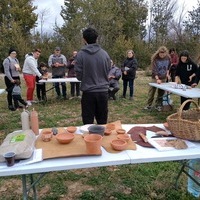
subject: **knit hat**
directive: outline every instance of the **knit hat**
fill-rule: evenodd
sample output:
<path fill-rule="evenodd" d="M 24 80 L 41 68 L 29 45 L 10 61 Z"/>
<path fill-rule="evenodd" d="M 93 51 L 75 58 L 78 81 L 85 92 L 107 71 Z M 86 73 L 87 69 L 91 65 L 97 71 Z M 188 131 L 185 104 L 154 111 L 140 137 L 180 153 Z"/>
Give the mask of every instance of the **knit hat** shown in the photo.
<path fill-rule="evenodd" d="M 11 47 L 9 50 L 9 55 L 12 53 L 16 53 L 16 50 L 15 49 Z"/>

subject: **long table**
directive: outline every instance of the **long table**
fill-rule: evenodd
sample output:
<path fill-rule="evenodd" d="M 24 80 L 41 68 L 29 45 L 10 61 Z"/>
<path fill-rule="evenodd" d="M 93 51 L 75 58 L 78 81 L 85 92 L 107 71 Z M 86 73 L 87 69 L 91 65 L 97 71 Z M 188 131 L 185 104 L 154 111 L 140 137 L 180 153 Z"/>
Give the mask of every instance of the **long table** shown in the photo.
<path fill-rule="evenodd" d="M 178 89 L 174 88 L 175 83 L 163 83 L 159 84 L 155 83 L 149 83 L 149 85 L 155 87 L 172 93 L 186 98 L 198 98 L 199 100 L 200 96 L 200 88 L 190 88 L 185 90 L 181 89 Z"/>
<path fill-rule="evenodd" d="M 78 157 L 58 158 L 46 160 L 39 162 L 27 165 L 17 166 L 17 164 L 12 167 L 7 167 L 0 170 L 0 177 L 18 175 L 22 175 L 23 193 L 23 199 L 25 200 L 29 197 L 27 193 L 32 188 L 36 199 L 37 199 L 37 195 L 35 186 L 40 180 L 47 172 L 77 169 L 86 168 L 107 166 L 114 165 L 133 164 L 137 163 L 158 162 L 168 161 L 185 160 L 200 158 L 200 143 L 195 142 L 196 148 L 190 148 L 182 150 L 159 151 L 154 148 L 147 148 L 137 145 L 137 150 L 127 150 L 117 153 L 109 153 L 104 149 L 102 148 L 102 156 L 84 156 Z M 130 130 L 133 126 L 150 126 L 154 125 L 164 129 L 164 126 L 161 124 L 124 124 L 122 126 L 126 131 Z M 31 179 L 31 187 L 27 187 L 27 179 L 29 175 Z M 35 174 L 40 174 L 39 178 L 34 181 L 33 176 Z M 152 134 L 148 130 L 147 132 L 147 137 Z M 77 130 L 76 134 L 77 133 L 81 134 L 80 130 Z"/>
<path fill-rule="evenodd" d="M 67 78 L 49 78 L 46 80 L 44 79 L 38 81 L 44 83 L 49 83 L 64 82 L 81 82 L 75 77 L 69 78 L 65 77 Z"/>

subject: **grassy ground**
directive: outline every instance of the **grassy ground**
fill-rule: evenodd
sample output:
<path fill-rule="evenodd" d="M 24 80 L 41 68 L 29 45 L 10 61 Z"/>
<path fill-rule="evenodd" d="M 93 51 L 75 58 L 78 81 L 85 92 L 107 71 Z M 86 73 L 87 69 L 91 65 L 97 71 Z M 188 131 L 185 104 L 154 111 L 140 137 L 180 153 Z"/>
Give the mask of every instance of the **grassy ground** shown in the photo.
<path fill-rule="evenodd" d="M 178 191 L 174 189 L 175 178 L 180 167 L 180 162 L 163 162 L 161 163 L 154 163 L 114 166 L 57 172 L 52 172 L 45 176 L 37 186 L 39 199 L 46 200 L 98 200 L 102 199 L 107 200 L 157 200 L 161 199 L 170 200 L 180 200 L 195 199 L 187 193 L 187 179 L 183 174 L 180 178 Z M 109 101 L 109 122 L 120 120 L 123 124 L 162 123 L 166 121 L 166 117 L 176 111 L 179 106 L 179 97 L 172 95 L 174 103 L 174 111 L 157 113 L 156 111 L 149 112 L 142 109 L 145 105 L 147 97 L 149 77 L 145 76 L 145 72 L 139 72 L 135 84 L 135 101 L 120 98 L 116 101 Z M 66 100 L 56 100 L 54 91 L 53 90 L 48 93 L 48 101 L 45 105 L 41 104 L 35 104 L 34 108 L 39 112 L 40 128 L 55 127 L 65 127 L 71 125 L 82 125 L 80 109 L 80 99 Z M 21 129 L 20 116 L 20 111 L 11 112 L 7 109 L 6 94 L 0 95 L 0 111 L 1 115 L 0 126 L 0 144 L 7 134 L 15 130 Z M 0 200 L 11 200 L 22 199 L 22 188 L 20 175 L 11 177 L 0 177 Z M 0 78 L 0 88 L 5 88 L 2 76 Z M 22 77 L 22 88 L 25 88 L 24 83 Z M 118 96 L 119 98 L 122 92 L 120 89 Z M 23 95 L 25 98 L 25 90 L 23 90 Z M 51 86 L 49 83 L 47 87 Z"/>

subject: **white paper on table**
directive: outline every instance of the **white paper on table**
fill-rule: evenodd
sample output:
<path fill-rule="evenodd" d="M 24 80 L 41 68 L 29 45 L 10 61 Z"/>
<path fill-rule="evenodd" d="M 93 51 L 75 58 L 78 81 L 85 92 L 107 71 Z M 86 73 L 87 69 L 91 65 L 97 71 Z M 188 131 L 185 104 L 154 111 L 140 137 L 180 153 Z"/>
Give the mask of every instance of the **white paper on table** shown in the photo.
<path fill-rule="evenodd" d="M 178 150 L 179 149 L 175 149 L 174 147 L 168 147 L 164 146 L 164 143 L 167 141 L 171 140 L 175 140 L 178 138 L 174 137 L 163 137 L 159 138 L 149 138 L 148 141 L 151 145 L 155 147 L 157 150 L 162 151 L 174 150 Z M 188 147 L 189 148 L 195 148 L 196 146 L 195 144 L 189 141 L 185 140 L 183 140 L 186 144 Z M 185 149 L 180 149 L 183 150 Z"/>
<path fill-rule="evenodd" d="M 18 161 L 20 162 L 14 163 L 16 164 L 12 167 L 23 166 L 21 165 L 26 165 L 42 161 L 43 160 L 42 155 L 42 149 L 35 149 L 32 156 L 28 159 L 22 160 Z M 0 164 L 0 169 L 7 168 L 7 166 L 5 162 L 1 163 Z"/>

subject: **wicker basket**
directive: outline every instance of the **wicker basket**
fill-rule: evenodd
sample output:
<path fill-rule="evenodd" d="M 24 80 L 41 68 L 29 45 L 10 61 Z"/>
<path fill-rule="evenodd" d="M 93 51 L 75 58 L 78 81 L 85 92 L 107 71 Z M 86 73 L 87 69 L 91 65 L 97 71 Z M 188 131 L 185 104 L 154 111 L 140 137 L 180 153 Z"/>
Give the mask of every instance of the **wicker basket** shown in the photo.
<path fill-rule="evenodd" d="M 181 105 L 177 113 L 171 115 L 167 117 L 167 121 L 168 123 L 169 129 L 174 136 L 182 139 L 196 141 L 200 141 L 200 109 L 195 101 L 191 100 L 187 100 Z M 194 108 L 187 110 L 183 110 L 184 106 L 189 102 L 190 102 L 194 104 L 196 108 Z"/>

